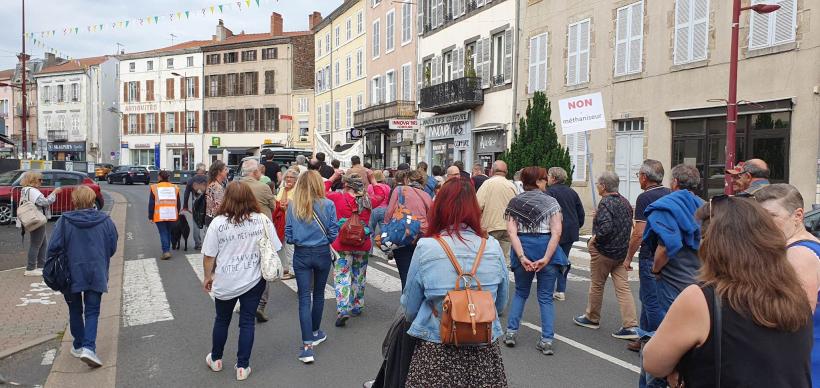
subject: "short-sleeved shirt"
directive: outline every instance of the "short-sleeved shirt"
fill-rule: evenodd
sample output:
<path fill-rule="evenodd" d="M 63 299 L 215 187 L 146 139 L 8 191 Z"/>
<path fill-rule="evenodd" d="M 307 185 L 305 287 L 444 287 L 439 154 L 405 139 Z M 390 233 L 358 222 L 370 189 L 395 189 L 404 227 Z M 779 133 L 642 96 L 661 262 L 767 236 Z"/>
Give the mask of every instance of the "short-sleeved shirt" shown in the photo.
<path fill-rule="evenodd" d="M 275 251 L 281 250 L 281 244 L 270 220 L 260 213 L 253 213 L 249 219 L 237 224 L 233 224 L 223 215 L 217 216 L 210 225 L 203 243 L 202 253 L 207 256 L 216 258 L 213 286 L 212 290 L 214 298 L 221 300 L 229 300 L 240 296 L 255 286 L 261 278 L 260 251 L 257 242 L 265 232 L 262 227 L 267 228 L 267 234 Z"/>
<path fill-rule="evenodd" d="M 642 193 L 637 197 L 634 215 L 634 219 L 637 221 L 647 222 L 647 218 L 644 212 L 647 207 L 654 202 L 662 197 L 671 193 L 669 188 L 662 186 L 657 186 L 648 189 Z M 642 241 L 639 253 L 639 259 L 653 259 L 654 253 L 648 241 Z"/>

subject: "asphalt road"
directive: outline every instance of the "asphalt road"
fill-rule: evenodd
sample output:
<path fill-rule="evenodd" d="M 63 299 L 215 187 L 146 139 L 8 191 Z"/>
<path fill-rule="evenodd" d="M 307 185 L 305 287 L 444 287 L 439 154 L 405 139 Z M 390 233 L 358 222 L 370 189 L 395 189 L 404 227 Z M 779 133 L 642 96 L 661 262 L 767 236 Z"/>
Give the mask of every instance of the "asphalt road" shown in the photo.
<path fill-rule="evenodd" d="M 236 383 L 233 369 L 238 331 L 236 320 L 232 324 L 224 359 L 225 369 L 220 373 L 211 372 L 204 363 L 204 357 L 210 350 L 214 311 L 212 299 L 202 289 L 196 270 L 201 271 L 201 257 L 194 251 L 175 251 L 172 260 L 157 260 L 161 252 L 156 227 L 147 220 L 147 186 L 113 186 L 103 183 L 103 189 L 122 193 L 128 199 L 127 230 L 119 232 L 126 238 L 122 327 L 120 331 L 117 378 L 117 387 L 219 387 Z M 372 258 L 370 267 L 381 272 L 379 277 L 368 271 L 368 279 L 375 282 L 366 290 L 366 307 L 361 317 L 350 320 L 345 328 L 335 328 L 335 299 L 326 299 L 322 327 L 330 338 L 316 348 L 316 363 L 304 366 L 297 358 L 300 344 L 296 293 L 282 282 L 273 283 L 268 310 L 271 321 L 257 325 L 251 364 L 254 371 L 243 387 L 360 387 L 363 381 L 374 378 L 381 362 L 381 344 L 399 301 L 400 293 L 395 286 L 398 281 L 398 272 L 381 258 Z M 569 282 L 566 301 L 556 303 L 556 356 L 543 356 L 533 348 L 539 337 L 539 317 L 534 286 L 523 319 L 530 324 L 521 328 L 517 347 L 503 349 L 505 367 L 511 387 L 634 387 L 637 380 L 638 355 L 625 349 L 626 342 L 609 336 L 621 326 L 617 303 L 611 285 L 606 290 L 601 328 L 595 331 L 572 324 L 572 318 L 585 310 L 589 272 L 574 269 L 575 278 Z M 637 282 L 631 282 L 637 304 Z"/>

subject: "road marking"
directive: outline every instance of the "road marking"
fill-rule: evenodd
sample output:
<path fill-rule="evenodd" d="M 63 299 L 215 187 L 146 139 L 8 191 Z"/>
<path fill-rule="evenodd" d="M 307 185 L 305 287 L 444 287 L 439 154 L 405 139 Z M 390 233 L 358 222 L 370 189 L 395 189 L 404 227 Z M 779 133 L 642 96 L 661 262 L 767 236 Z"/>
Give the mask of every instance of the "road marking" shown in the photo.
<path fill-rule="evenodd" d="M 402 288 L 400 279 L 387 273 L 381 271 L 370 265 L 366 274 L 366 286 L 372 286 L 386 293 L 393 292 L 401 292 Z"/>
<path fill-rule="evenodd" d="M 326 284 L 325 289 L 324 295 L 324 299 L 335 299 L 335 292 L 334 288 L 330 284 Z M 295 277 L 294 279 L 284 280 L 282 282 L 284 284 L 295 292 L 298 292 L 296 281 Z"/>
<path fill-rule="evenodd" d="M 369 264 L 375 263 L 381 267 L 388 269 L 394 272 L 398 273 L 398 269 L 395 267 L 388 264 L 383 263 L 379 261 L 373 260 L 374 261 L 370 261 Z M 373 267 L 371 266 L 370 266 L 371 268 Z"/>
<path fill-rule="evenodd" d="M 155 258 L 150 258 L 139 260 L 125 260 L 124 266 L 123 301 L 123 323 L 124 327 L 143 325 L 163 321 L 173 320 L 174 318 L 169 305 Z"/>
<path fill-rule="evenodd" d="M 558 340 L 578 349 L 631 371 L 636 373 L 640 373 L 640 367 L 615 357 L 607 354 L 571 339 L 557 334 L 553 336 Z M 543 330 L 539 326 L 522 320 L 521 325 L 534 330 L 540 333 Z"/>
<path fill-rule="evenodd" d="M 199 279 L 200 285 L 204 282 L 204 269 L 202 260 L 203 256 L 202 254 L 185 254 L 187 260 Z M 207 292 L 212 300 L 214 299 L 212 292 Z"/>
<path fill-rule="evenodd" d="M 40 365 L 46 366 L 48 365 L 52 365 L 54 361 L 57 351 L 57 349 L 51 349 L 44 352 L 43 353 L 43 357 Z"/>
<path fill-rule="evenodd" d="M 133 240 L 134 238 L 134 237 L 132 232 L 128 232 L 126 234 L 127 236 L 127 240 Z"/>

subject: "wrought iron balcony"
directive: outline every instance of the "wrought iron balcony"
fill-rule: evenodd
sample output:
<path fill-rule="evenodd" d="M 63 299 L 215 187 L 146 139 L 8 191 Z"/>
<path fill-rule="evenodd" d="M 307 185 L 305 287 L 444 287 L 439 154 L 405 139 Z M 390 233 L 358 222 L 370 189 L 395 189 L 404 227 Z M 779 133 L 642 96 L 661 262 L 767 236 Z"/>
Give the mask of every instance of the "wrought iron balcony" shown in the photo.
<path fill-rule="evenodd" d="M 398 100 L 373 106 L 354 112 L 354 126 L 358 128 L 374 127 L 379 126 L 387 126 L 390 119 L 416 119 L 416 112 L 415 101 Z"/>
<path fill-rule="evenodd" d="M 48 140 L 48 141 L 55 142 L 61 142 L 68 141 L 68 131 L 66 130 L 48 130 L 47 134 Z"/>
<path fill-rule="evenodd" d="M 443 113 L 461 109 L 467 109 L 483 105 L 483 91 L 481 87 L 481 78 L 477 77 L 464 77 L 458 79 L 422 88 L 420 92 L 420 110 L 426 112 Z"/>

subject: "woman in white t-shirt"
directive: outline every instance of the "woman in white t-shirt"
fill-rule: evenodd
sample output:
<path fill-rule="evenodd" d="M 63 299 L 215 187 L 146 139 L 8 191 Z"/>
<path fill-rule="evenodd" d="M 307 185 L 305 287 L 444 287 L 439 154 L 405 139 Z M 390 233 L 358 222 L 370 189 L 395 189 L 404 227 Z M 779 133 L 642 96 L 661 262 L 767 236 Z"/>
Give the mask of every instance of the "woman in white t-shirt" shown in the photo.
<path fill-rule="evenodd" d="M 220 371 L 222 367 L 222 358 L 233 310 L 237 302 L 240 302 L 239 335 L 236 367 L 236 380 L 245 380 L 251 372 L 249 361 L 254 335 L 255 315 L 265 284 L 261 274 L 260 251 L 257 242 L 266 232 L 275 251 L 281 249 L 281 244 L 271 221 L 261 213 L 256 200 L 251 190 L 245 183 L 233 182 L 226 187 L 224 198 L 216 215 L 210 225 L 203 244 L 204 288 L 206 292 L 211 292 L 214 298 L 216 314 L 213 330 L 213 343 L 211 352 L 206 357 L 206 362 L 212 371 Z"/>

